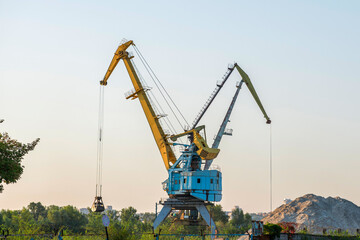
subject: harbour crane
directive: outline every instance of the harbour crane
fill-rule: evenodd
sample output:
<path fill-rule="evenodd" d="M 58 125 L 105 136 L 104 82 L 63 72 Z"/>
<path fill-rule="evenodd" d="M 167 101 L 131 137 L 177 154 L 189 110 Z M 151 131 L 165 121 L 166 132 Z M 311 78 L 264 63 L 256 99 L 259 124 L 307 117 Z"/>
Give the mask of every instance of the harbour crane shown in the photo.
<path fill-rule="evenodd" d="M 124 62 L 127 71 L 129 75 L 134 88 L 130 93 L 126 95 L 126 99 L 138 99 L 142 107 L 165 166 L 168 172 L 168 177 L 163 183 L 163 188 L 167 193 L 169 197 L 166 201 L 159 202 L 164 206 L 153 223 L 153 228 L 156 229 L 165 218 L 174 210 L 190 210 L 196 217 L 198 212 L 210 227 L 213 234 L 215 234 L 216 226 L 206 206 L 212 204 L 212 202 L 219 202 L 222 198 L 222 173 L 216 169 L 210 169 L 211 163 L 218 155 L 220 151 L 218 147 L 223 136 L 230 134 L 225 130 L 240 90 L 243 83 L 245 83 L 259 106 L 267 121 L 267 123 L 271 123 L 251 82 L 249 77 L 236 63 L 228 68 L 221 83 L 217 84 L 216 88 L 195 119 L 191 128 L 179 134 L 166 134 L 159 121 L 162 116 L 156 114 L 148 96 L 149 88 L 143 85 L 138 75 L 137 70 L 132 61 L 133 56 L 126 50 L 131 46 L 136 47 L 133 41 L 126 41 L 118 47 L 104 77 L 100 82 L 100 86 L 107 86 L 109 78 L 120 60 Z M 208 146 L 204 125 L 197 125 L 235 68 L 240 73 L 242 80 L 236 86 L 237 89 L 223 121 L 211 147 Z M 182 146 L 183 149 L 179 158 L 176 158 L 173 149 L 176 146 Z M 186 135 L 189 138 L 189 143 L 178 142 L 178 140 Z"/>

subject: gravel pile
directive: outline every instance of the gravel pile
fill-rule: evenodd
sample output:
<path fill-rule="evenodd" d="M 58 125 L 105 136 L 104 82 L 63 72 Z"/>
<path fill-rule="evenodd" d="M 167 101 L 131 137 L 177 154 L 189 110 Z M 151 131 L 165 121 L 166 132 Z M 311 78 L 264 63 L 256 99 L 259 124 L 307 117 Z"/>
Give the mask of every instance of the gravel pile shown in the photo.
<path fill-rule="evenodd" d="M 326 198 L 312 194 L 308 194 L 294 200 L 287 204 L 284 204 L 269 214 L 261 220 L 265 223 L 296 222 L 298 225 L 298 229 L 302 229 L 307 228 L 307 231 L 311 233 L 319 234 L 323 233 L 323 229 L 327 229 L 327 232 L 340 229 L 344 231 L 348 230 L 352 234 L 356 234 L 360 229 L 360 207 L 349 201 L 338 197 L 330 197 Z"/>

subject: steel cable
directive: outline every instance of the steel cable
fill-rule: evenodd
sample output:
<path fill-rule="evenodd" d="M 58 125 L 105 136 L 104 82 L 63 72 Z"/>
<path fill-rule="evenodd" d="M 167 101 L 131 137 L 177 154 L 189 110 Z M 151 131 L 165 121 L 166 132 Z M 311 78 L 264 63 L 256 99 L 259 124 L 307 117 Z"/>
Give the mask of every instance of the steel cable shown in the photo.
<path fill-rule="evenodd" d="M 97 152 L 97 158 L 96 177 L 96 196 L 101 196 L 102 192 L 102 170 L 103 150 L 103 136 L 104 116 L 104 86 L 100 85 L 99 101 L 99 105 L 98 126 L 98 131 Z"/>
<path fill-rule="evenodd" d="M 270 124 L 270 157 L 269 155 L 270 159 L 270 210 L 272 213 L 272 124 Z"/>
<path fill-rule="evenodd" d="M 149 100 L 152 102 L 152 98 L 155 100 L 156 104 L 154 103 L 150 104 L 154 107 L 154 110 L 158 113 L 160 113 L 160 110 L 159 112 L 158 107 L 161 111 L 161 114 L 162 113 L 166 113 L 165 112 L 155 96 L 150 90 L 151 97 L 148 95 Z M 176 130 L 169 119 L 166 117 L 163 118 L 166 125 L 173 134 L 176 134 Z M 136 64 L 131 60 L 135 70 L 136 71 L 138 76 L 139 76 L 140 81 L 147 86 L 148 86 L 147 82 L 145 80 L 142 76 L 140 72 L 136 66 Z"/>
<path fill-rule="evenodd" d="M 160 113 L 164 113 L 165 115 L 165 112 L 161 105 L 157 99 L 154 93 L 150 90 L 149 91 L 151 95 L 151 96 L 146 92 L 145 94 L 148 96 L 151 106 L 153 106 L 155 112 Z M 169 130 L 172 135 L 176 135 L 178 133 L 170 120 L 167 116 L 163 116 L 165 117 L 159 119 L 159 121 L 160 125 L 164 125 L 162 123 L 162 121 L 165 122 L 165 123 Z M 131 61 L 138 76 L 143 85 L 145 84 L 145 86 L 149 86 L 146 81 L 141 74 L 133 60 L 131 60 Z M 183 142 L 181 138 L 180 137 L 179 142 L 183 144 Z M 152 97 L 155 100 L 156 104 L 152 101 Z M 157 109 L 159 108 L 161 111 L 161 112 Z"/>
<path fill-rule="evenodd" d="M 189 126 L 188 122 L 187 121 L 175 103 L 160 81 L 157 77 L 156 75 L 141 53 L 135 45 L 133 45 L 134 48 L 140 59 L 144 65 L 144 66 L 148 72 L 158 89 L 161 93 L 164 99 L 175 116 L 178 121 L 183 130 L 184 128 L 184 126 L 182 126 L 176 115 L 173 111 L 170 105 L 163 94 L 155 80 L 156 79 L 157 81 L 168 97 L 187 125 Z M 152 74 L 155 78 L 155 79 L 152 76 Z"/>

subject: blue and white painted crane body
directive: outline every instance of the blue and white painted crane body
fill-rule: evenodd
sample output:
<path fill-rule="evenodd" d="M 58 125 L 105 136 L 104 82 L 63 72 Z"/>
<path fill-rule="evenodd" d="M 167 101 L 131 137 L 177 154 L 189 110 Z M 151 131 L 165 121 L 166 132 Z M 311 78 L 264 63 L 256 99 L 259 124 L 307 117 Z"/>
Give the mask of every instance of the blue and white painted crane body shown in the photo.
<path fill-rule="evenodd" d="M 192 149 L 196 148 L 195 144 L 191 145 L 186 145 L 187 147 L 179 158 L 178 162 L 173 165 L 168 171 L 169 175 L 168 179 L 163 184 L 163 189 L 172 197 L 191 196 L 204 201 L 219 202 L 222 198 L 222 173 L 218 170 L 201 170 L 201 157 L 194 151 Z"/>

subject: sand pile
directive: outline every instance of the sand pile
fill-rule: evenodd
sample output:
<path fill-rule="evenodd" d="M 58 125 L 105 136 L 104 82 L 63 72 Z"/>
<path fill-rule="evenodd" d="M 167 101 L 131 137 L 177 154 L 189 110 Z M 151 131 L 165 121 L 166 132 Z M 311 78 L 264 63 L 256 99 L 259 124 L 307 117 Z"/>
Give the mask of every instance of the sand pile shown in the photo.
<path fill-rule="evenodd" d="M 294 200 L 287 204 L 284 204 L 266 216 L 262 221 L 271 223 L 290 222 L 296 222 L 298 225 L 298 229 L 307 228 L 308 232 L 315 233 L 322 233 L 324 228 L 328 231 L 340 229 L 343 231 L 349 230 L 349 233 L 356 234 L 357 230 L 360 231 L 360 207 L 349 201 L 338 197 L 330 197 L 326 198 L 312 194 L 308 194 Z"/>

